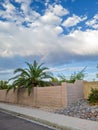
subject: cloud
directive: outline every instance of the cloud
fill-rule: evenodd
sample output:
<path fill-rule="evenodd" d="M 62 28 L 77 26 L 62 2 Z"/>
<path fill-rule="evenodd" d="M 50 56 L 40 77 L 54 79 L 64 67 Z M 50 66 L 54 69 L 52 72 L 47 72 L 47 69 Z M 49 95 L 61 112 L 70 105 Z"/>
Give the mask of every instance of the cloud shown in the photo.
<path fill-rule="evenodd" d="M 7 13 L 10 13 L 14 11 L 15 9 L 15 7 L 10 3 L 6 3 L 2 5 L 5 7 Z"/>
<path fill-rule="evenodd" d="M 87 21 L 86 24 L 87 25 L 90 27 L 95 28 L 93 29 L 98 29 L 98 14 L 96 14 L 92 19 L 92 20 Z"/>
<path fill-rule="evenodd" d="M 59 25 L 60 24 L 62 20 L 61 16 L 63 16 L 69 14 L 69 12 L 66 8 L 65 10 L 61 5 L 49 5 L 49 6 L 46 10 L 43 16 L 41 16 L 41 22 L 44 22 L 46 24 L 50 24 Z"/>
<path fill-rule="evenodd" d="M 4 28 L 5 31 L 4 32 L 0 32 L 0 41 L 2 49 L 1 47 L 0 50 L 0 57 L 3 58 L 16 57 L 14 56 L 25 57 L 33 57 L 35 56 L 40 57 L 41 61 L 43 62 L 45 61 L 49 63 L 54 63 L 58 64 L 59 62 L 62 63 L 67 63 L 71 61 L 72 59 L 77 60 L 81 59 L 88 57 L 94 56 L 98 56 L 98 40 L 97 42 L 98 31 L 96 30 L 88 30 L 84 32 L 80 30 L 76 30 L 67 35 L 61 34 L 63 35 L 58 35 L 63 31 L 62 28 L 59 26 L 47 25 L 46 23 L 45 25 L 41 24 L 40 26 L 33 28 L 32 26 L 31 28 L 19 27 L 14 24 L 10 23 L 6 23 L 7 25 L 3 27 L 1 22 L 2 29 Z M 9 31 L 10 29 L 10 33 Z"/>
<path fill-rule="evenodd" d="M 21 5 L 21 9 L 24 15 L 26 16 L 27 15 L 32 11 L 30 7 L 31 1 L 32 0 L 26 0 L 28 1 L 24 0 L 26 1 L 22 1 Z"/>
<path fill-rule="evenodd" d="M 64 8 L 60 5 L 55 4 L 51 5 L 48 4 L 48 6 L 46 10 L 44 10 L 44 14 L 41 16 L 38 12 L 34 10 L 30 7 L 31 1 L 31 0 L 30 1 L 24 0 L 16 0 L 16 2 L 20 3 L 20 6 L 18 8 L 14 6 L 11 2 L 8 1 L 3 4 L 4 8 L 5 6 L 6 11 L 3 11 L 3 9 L 0 13 L 0 15 L 3 19 L 7 19 L 6 20 L 11 22 L 19 26 L 24 24 L 28 26 L 28 27 L 35 23 L 36 22 L 38 23 L 38 20 L 40 20 L 39 22 L 43 22 L 43 24 L 54 24 L 58 25 L 60 24 L 62 20 L 61 16 L 63 16 L 69 14 L 69 11 L 68 10 Z"/>
<path fill-rule="evenodd" d="M 14 72 L 14 70 L 12 69 L 8 69 L 6 70 L 0 70 L 0 74 L 9 74 Z"/>
<path fill-rule="evenodd" d="M 26 0 L 15 0 L 15 2 L 21 3 L 22 2 Z"/>
<path fill-rule="evenodd" d="M 98 55 L 98 43 L 97 39 L 98 35 L 98 31 L 96 30 L 89 30 L 83 31 L 79 30 L 75 30 L 67 35 L 63 34 L 64 28 L 63 29 L 62 24 L 66 28 L 71 27 L 76 25 L 87 18 L 88 17 L 80 17 L 74 14 L 72 17 L 70 17 L 62 23 L 63 19 L 62 15 L 63 16 L 66 16 L 69 12 L 68 10 L 64 9 L 61 5 L 57 5 L 55 4 L 50 6 L 45 10 L 44 11 L 42 15 L 35 11 L 31 9 L 29 5 L 31 1 L 27 2 L 29 1 L 16 0 L 18 1 L 15 1 L 21 3 L 20 12 L 10 3 L 7 6 L 7 3 L 4 4 L 6 8 L 7 12 L 2 12 L 2 16 L 8 19 L 7 21 L 0 21 L 0 46 L 1 44 L 0 51 L 0 59 L 4 60 L 0 62 L 0 67 L 5 69 L 7 64 L 8 65 L 8 69 L 12 69 L 19 66 L 20 64 L 22 67 L 22 63 L 26 60 L 31 60 L 33 61 L 35 57 L 41 62 L 45 62 L 48 64 L 57 65 L 68 63 L 75 61 L 96 60 Z M 27 22 L 28 27 L 23 26 L 23 22 Z M 95 19 L 97 19 L 97 15 L 96 14 Z"/>
<path fill-rule="evenodd" d="M 46 24 L 58 24 L 62 21 L 61 20 L 57 15 L 56 17 L 53 13 L 49 12 L 50 13 L 47 13 L 43 16 L 41 17 L 41 21 Z"/>
<path fill-rule="evenodd" d="M 98 31 L 94 30 L 96 31 L 92 30 L 88 30 L 84 32 L 79 30 L 74 31 L 73 33 L 69 34 L 69 36 L 65 39 L 68 39 L 68 42 L 71 44 L 72 50 L 70 50 L 76 54 L 83 55 L 89 55 L 98 54 L 97 48 L 95 47 L 98 47 L 97 37 L 98 33 Z"/>
<path fill-rule="evenodd" d="M 22 2 L 21 7 L 22 13 L 24 14 L 25 18 L 21 17 L 21 13 L 18 17 L 16 8 L 12 7 L 9 3 L 9 6 L 5 4 L 9 14 L 10 18 L 13 22 L 8 21 L 6 22 L 0 22 L 0 29 L 2 30 L 0 33 L 0 41 L 2 48 L 0 52 L 0 56 L 3 57 L 12 57 L 17 55 L 25 57 L 26 56 L 28 56 L 35 55 L 40 56 L 41 54 L 42 60 L 47 60 L 48 56 L 48 60 L 52 62 L 55 58 L 57 61 L 57 57 L 63 59 L 66 54 L 66 62 L 73 57 L 77 56 L 78 55 L 82 56 L 90 54 L 89 55 L 93 54 L 94 56 L 98 52 L 96 48 L 97 44 L 97 38 L 98 32 L 96 31 L 90 30 L 83 32 L 80 30 L 76 30 L 71 33 L 67 35 L 61 34 L 64 31 L 61 25 L 61 23 L 65 28 L 71 27 L 76 25 L 80 22 L 86 19 L 88 17 L 80 17 L 74 14 L 66 20 L 62 24 L 62 20 L 63 20 L 61 16 L 66 15 L 70 12 L 69 11 L 65 9 L 60 5 L 51 5 L 45 10 L 43 15 L 41 15 L 37 12 L 33 10 L 31 11 L 30 6 L 29 8 L 30 0 L 29 2 L 21 1 L 18 0 L 17 2 Z M 22 24 L 24 21 L 28 23 L 29 28 L 22 26 Z M 97 15 L 93 18 L 97 19 Z M 11 9 L 13 13 L 11 15 Z M 51 56 L 52 53 L 52 58 Z"/>
<path fill-rule="evenodd" d="M 28 23 L 26 24 L 31 23 L 40 16 L 40 14 L 34 10 L 33 11 L 31 7 L 30 9 L 31 0 L 27 1 L 28 0 L 17 0 L 15 1 L 19 3 L 19 6 L 18 7 L 14 5 L 9 1 L 6 1 L 2 4 L 5 9 L 6 10 L 1 10 L 0 14 L 0 18 L 1 17 L 7 21 L 11 22 L 17 25 L 21 25 L 25 22 L 26 22 Z"/>
<path fill-rule="evenodd" d="M 68 18 L 68 19 L 63 22 L 62 25 L 67 28 L 70 27 L 74 26 L 81 22 L 82 21 L 83 21 L 88 17 L 83 17 L 83 18 L 78 16 L 74 14 L 73 15 L 73 16 Z"/>
<path fill-rule="evenodd" d="M 59 16 L 63 16 L 69 14 L 69 11 L 61 6 L 62 5 L 56 5 L 54 6 L 49 6 L 49 10 L 55 14 L 55 15 Z"/>

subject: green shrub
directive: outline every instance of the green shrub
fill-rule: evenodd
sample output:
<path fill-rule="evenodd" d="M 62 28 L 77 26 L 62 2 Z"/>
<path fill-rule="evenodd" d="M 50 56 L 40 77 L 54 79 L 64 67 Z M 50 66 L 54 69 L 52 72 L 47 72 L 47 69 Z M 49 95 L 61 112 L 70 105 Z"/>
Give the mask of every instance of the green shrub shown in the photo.
<path fill-rule="evenodd" d="M 7 89 L 8 87 L 8 82 L 3 80 L 0 80 L 0 89 L 2 90 L 3 89 Z"/>
<path fill-rule="evenodd" d="M 94 89 L 92 88 L 91 92 L 88 98 L 89 103 L 94 104 L 98 103 L 98 89 Z"/>

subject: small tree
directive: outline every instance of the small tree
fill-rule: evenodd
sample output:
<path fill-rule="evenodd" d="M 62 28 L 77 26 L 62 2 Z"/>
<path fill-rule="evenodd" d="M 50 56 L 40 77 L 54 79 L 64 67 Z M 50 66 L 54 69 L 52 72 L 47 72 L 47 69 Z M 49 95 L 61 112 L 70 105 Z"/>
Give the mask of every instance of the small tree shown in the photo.
<path fill-rule="evenodd" d="M 83 80 L 85 76 L 85 71 L 86 67 L 85 67 L 80 71 L 76 73 L 75 71 L 70 77 L 70 80 L 69 81 L 73 83 L 77 80 Z"/>
<path fill-rule="evenodd" d="M 59 75 L 60 80 L 61 84 L 63 82 L 73 83 L 77 80 L 83 80 L 83 79 L 85 76 L 85 71 L 86 67 L 84 68 L 80 71 L 76 73 L 75 71 L 72 75 L 71 75 L 69 79 L 67 79 L 65 75 Z"/>
<path fill-rule="evenodd" d="M 65 75 L 64 76 L 63 74 L 58 76 L 59 78 L 60 85 L 62 82 L 68 82 L 68 81 Z"/>
<path fill-rule="evenodd" d="M 61 82 L 58 77 L 54 77 L 54 75 L 50 81 L 52 85 L 60 85 L 61 83 Z"/>

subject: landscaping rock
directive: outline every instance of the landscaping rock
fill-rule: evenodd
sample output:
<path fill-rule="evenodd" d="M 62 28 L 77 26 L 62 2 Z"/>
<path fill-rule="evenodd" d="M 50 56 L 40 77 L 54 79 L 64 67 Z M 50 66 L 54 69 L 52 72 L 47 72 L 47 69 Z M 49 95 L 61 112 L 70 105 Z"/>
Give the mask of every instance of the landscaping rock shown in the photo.
<path fill-rule="evenodd" d="M 63 114 L 68 116 L 77 117 L 83 119 L 91 120 L 94 121 L 98 121 L 98 104 L 97 106 L 93 106 L 89 105 L 88 101 L 84 99 L 82 99 L 77 102 L 72 104 L 65 108 L 66 109 L 56 111 L 55 113 Z"/>

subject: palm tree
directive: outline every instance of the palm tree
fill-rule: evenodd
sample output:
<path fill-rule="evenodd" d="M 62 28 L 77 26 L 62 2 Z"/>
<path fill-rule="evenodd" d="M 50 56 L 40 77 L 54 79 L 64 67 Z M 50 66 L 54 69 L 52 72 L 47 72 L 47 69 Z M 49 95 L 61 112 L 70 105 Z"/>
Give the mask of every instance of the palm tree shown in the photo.
<path fill-rule="evenodd" d="M 10 79 L 10 80 L 14 80 L 13 83 L 14 90 L 15 89 L 17 85 L 19 87 L 17 88 L 24 87 L 28 88 L 28 93 L 30 96 L 31 90 L 32 88 L 38 86 L 43 86 L 48 85 L 51 83 L 46 79 L 51 79 L 52 77 L 52 73 L 49 72 L 47 67 L 45 67 L 44 68 L 43 63 L 39 65 L 36 61 L 37 60 L 34 60 L 33 65 L 27 62 L 26 63 L 28 67 L 28 68 L 23 69 L 21 68 L 17 68 L 14 72 L 14 74 L 18 73 L 18 75 Z"/>

